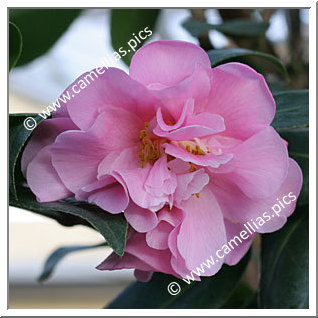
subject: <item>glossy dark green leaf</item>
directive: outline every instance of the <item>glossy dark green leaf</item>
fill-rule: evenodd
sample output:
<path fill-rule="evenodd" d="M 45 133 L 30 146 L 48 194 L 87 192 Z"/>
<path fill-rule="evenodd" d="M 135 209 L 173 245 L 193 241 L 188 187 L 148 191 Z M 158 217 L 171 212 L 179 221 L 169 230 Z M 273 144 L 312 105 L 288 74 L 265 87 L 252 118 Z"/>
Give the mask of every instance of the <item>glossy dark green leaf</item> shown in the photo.
<path fill-rule="evenodd" d="M 240 282 L 234 290 L 227 301 L 222 307 L 224 309 L 240 309 L 249 308 L 249 307 L 253 302 L 255 298 L 256 294 L 246 283 L 242 282 Z"/>
<path fill-rule="evenodd" d="M 201 21 L 193 19 L 189 19 L 182 23 L 184 28 L 190 32 L 195 38 L 204 33 L 211 30 L 216 30 L 224 34 L 229 36 L 242 37 L 256 37 L 264 35 L 269 25 L 269 24 L 261 22 L 257 22 L 248 20 L 235 20 L 223 22 L 222 24 L 211 24 Z"/>
<path fill-rule="evenodd" d="M 19 29 L 14 23 L 10 22 L 9 23 L 9 70 L 11 70 L 16 64 L 21 54 L 22 50 L 22 37 L 21 33 Z"/>
<path fill-rule="evenodd" d="M 295 91 L 286 91 L 279 93 L 274 94 L 274 98 L 276 102 L 277 108 L 275 118 L 272 124 L 279 132 L 286 129 L 290 129 L 294 128 L 305 127 L 309 125 L 309 94 L 308 90 L 297 90 Z"/>
<path fill-rule="evenodd" d="M 309 266 L 309 232 L 308 205 L 301 208 L 297 208 L 292 217 L 289 218 L 286 225 L 279 231 L 269 234 L 262 235 L 262 249 L 261 272 L 260 295 L 260 302 L 261 308 L 266 308 L 275 309 L 273 308 L 285 309 L 308 308 L 309 304 L 309 274 L 308 270 Z"/>
<path fill-rule="evenodd" d="M 101 244 L 89 245 L 81 245 L 69 246 L 61 247 L 55 250 L 47 259 L 44 265 L 41 273 L 38 279 L 38 281 L 42 282 L 48 279 L 52 274 L 58 263 L 66 256 L 71 253 L 78 251 L 93 249 L 106 245 L 106 243 L 99 243 Z"/>
<path fill-rule="evenodd" d="M 123 255 L 126 244 L 127 232 L 127 223 L 123 215 L 124 214 L 112 214 L 105 211 L 97 206 L 83 202 L 78 202 L 74 200 L 66 200 L 44 203 L 39 203 L 29 189 L 21 187 L 19 187 L 17 192 L 19 200 L 10 199 L 10 205 L 22 208 L 46 216 L 56 219 L 60 223 L 64 225 L 72 225 L 79 224 L 88 225 L 95 229 L 103 236 L 110 247 L 119 255 Z"/>
<path fill-rule="evenodd" d="M 78 17 L 81 11 L 80 9 L 9 9 L 9 19 L 16 24 L 22 33 L 23 43 L 23 50 L 17 65 L 18 66 L 25 64 L 42 55 L 48 51 L 67 29 L 74 20 L 74 19 Z"/>
<path fill-rule="evenodd" d="M 299 128 L 299 129 L 285 130 L 280 131 L 280 136 L 288 142 L 288 149 L 290 157 L 296 160 L 302 170 L 303 176 L 303 185 L 297 204 L 300 205 L 309 204 L 309 128 Z"/>
<path fill-rule="evenodd" d="M 44 119 L 36 114 L 10 114 L 9 117 L 9 188 L 10 196 L 13 196 L 13 198 L 17 199 L 16 188 L 16 178 L 18 171 L 17 167 L 17 163 L 24 145 L 30 136 L 33 130 L 28 130 L 25 125 L 29 127 L 34 124 L 35 125 L 40 123 Z M 30 117 L 34 118 L 29 120 L 29 122 L 27 122 Z"/>
<path fill-rule="evenodd" d="M 111 39 L 113 47 L 116 52 L 122 59 L 128 66 L 135 51 L 142 46 L 145 41 L 149 39 L 154 31 L 155 26 L 160 10 L 158 9 L 111 9 Z"/>
<path fill-rule="evenodd" d="M 240 48 L 234 48 L 230 49 L 219 49 L 211 50 L 207 52 L 209 56 L 211 63 L 212 67 L 218 66 L 218 65 L 233 61 L 240 61 L 240 58 L 251 57 L 256 57 L 262 61 L 266 61 L 270 63 L 277 69 L 286 77 L 288 77 L 287 71 L 283 63 L 279 59 L 272 55 L 266 53 Z M 248 60 L 242 62 L 248 63 Z M 255 65 L 250 65 L 253 66 Z"/>
<path fill-rule="evenodd" d="M 236 287 L 245 269 L 249 259 L 249 253 L 240 263 L 235 266 L 230 266 L 224 265 L 222 269 L 215 275 L 211 277 L 202 277 L 200 282 L 193 282 L 189 284 L 170 275 L 166 275 L 161 273 L 155 273 L 152 278 L 148 283 L 136 282 L 129 287 L 116 298 L 107 308 L 125 309 L 130 308 L 136 308 L 143 309 L 150 308 L 154 309 L 161 308 L 212 308 L 221 308 L 227 301 L 233 291 Z M 180 293 L 174 296 L 169 294 L 167 287 L 172 282 L 176 282 L 180 285 L 181 289 Z"/>

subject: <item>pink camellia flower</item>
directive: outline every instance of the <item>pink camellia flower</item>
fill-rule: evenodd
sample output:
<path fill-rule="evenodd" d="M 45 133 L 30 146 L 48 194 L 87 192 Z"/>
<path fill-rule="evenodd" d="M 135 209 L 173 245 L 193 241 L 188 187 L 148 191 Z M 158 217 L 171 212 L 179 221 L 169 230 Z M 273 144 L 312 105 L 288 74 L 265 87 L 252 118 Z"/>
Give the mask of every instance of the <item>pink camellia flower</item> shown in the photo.
<path fill-rule="evenodd" d="M 248 66 L 238 63 L 228 63 L 211 69 L 209 57 L 199 46 L 180 41 L 157 41 L 146 45 L 136 52 L 131 63 L 129 75 L 117 68 L 103 69 L 102 74 L 48 120 L 39 125 L 23 153 L 22 168 L 31 189 L 41 202 L 54 201 L 74 195 L 76 199 L 91 202 L 111 213 L 124 213 L 130 227 L 125 253 L 122 258 L 113 253 L 98 268 L 103 270 L 134 268 L 139 279 L 146 280 L 151 272 L 162 272 L 184 277 L 242 231 L 246 222 L 255 220 L 276 203 L 278 199 L 290 193 L 298 197 L 302 183 L 302 173 L 296 162 L 289 158 L 285 142 L 270 125 L 275 115 L 275 102 L 263 77 Z M 254 234 L 201 275 L 208 276 L 215 274 L 224 263 L 235 265 L 249 249 Z M 258 228 L 258 233 L 271 232 L 282 227 L 295 208 L 296 200 L 290 201 L 283 211 Z M 82 75 L 76 82 L 95 71 Z"/>

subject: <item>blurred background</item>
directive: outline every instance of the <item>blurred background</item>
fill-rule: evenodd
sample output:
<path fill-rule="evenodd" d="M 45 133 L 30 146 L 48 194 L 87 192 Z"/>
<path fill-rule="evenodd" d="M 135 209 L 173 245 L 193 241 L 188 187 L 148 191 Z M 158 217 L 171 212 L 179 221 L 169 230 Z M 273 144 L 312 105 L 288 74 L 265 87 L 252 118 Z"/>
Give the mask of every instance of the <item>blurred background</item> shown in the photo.
<path fill-rule="evenodd" d="M 135 280 L 132 271 L 101 272 L 94 269 L 111 251 L 106 246 L 87 251 L 74 252 L 61 261 L 53 275 L 46 283 L 38 284 L 37 278 L 47 257 L 58 247 L 76 244 L 95 244 L 103 241 L 102 235 L 83 226 L 63 227 L 54 221 L 17 208 L 10 207 L 9 217 L 10 225 L 9 252 L 10 308 L 102 308 L 128 285 Z M 266 80 L 274 91 L 276 86 L 281 90 L 288 87 L 294 89 L 308 88 L 308 33 L 309 15 L 307 9 L 192 9 L 160 9 L 152 12 L 153 20 L 145 21 L 154 34 L 146 40 L 171 39 L 188 41 L 198 44 L 206 50 L 238 47 L 270 54 L 282 60 L 288 71 L 290 80 L 286 81 L 278 71 L 272 69 Z M 21 17 L 24 10 L 14 9 L 9 12 L 11 21 L 21 28 L 22 37 L 27 37 L 24 30 L 28 29 L 38 41 L 31 43 L 27 49 L 34 53 L 34 57 L 28 59 L 22 50 L 22 59 L 10 73 L 9 80 L 9 113 L 42 112 L 46 107 L 56 100 L 64 89 L 81 74 L 88 70 L 101 65 L 106 56 L 111 56 L 119 46 L 125 46 L 129 38 L 123 43 L 114 37 L 128 23 L 118 11 L 124 12 L 126 16 L 134 15 L 135 19 L 140 19 L 139 12 L 148 10 L 120 10 L 96 9 L 78 10 L 61 36 L 48 47 L 43 54 L 37 54 L 37 44 L 41 44 L 41 30 L 37 25 L 35 19 L 28 17 L 26 28 L 21 27 L 18 23 L 25 23 Z M 206 22 L 213 26 L 218 26 L 240 20 L 255 21 L 255 27 L 246 28 L 245 32 L 248 36 L 234 35 L 217 27 L 212 27 L 208 30 L 200 30 L 200 22 L 197 26 L 199 31 L 183 22 L 192 20 Z M 129 58 L 117 60 L 108 59 L 108 66 L 114 66 L 128 71 Z M 59 10 L 48 10 L 52 20 L 51 28 L 58 28 Z M 247 276 L 252 283 L 257 280 L 255 268 L 251 268 Z M 142 28 L 135 29 L 130 26 L 130 38 Z M 257 27 L 261 25 L 267 26 L 257 33 Z M 198 38 L 192 35 L 199 34 Z"/>

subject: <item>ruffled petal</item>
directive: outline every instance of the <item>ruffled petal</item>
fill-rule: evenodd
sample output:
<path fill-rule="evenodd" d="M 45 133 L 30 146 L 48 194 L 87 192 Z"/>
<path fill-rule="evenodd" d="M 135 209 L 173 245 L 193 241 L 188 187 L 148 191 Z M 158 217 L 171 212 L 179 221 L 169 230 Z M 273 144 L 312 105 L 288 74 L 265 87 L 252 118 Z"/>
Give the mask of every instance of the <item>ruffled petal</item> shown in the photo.
<path fill-rule="evenodd" d="M 278 230 L 285 224 L 287 217 L 291 215 L 295 209 L 296 204 L 302 185 L 302 172 L 298 165 L 293 159 L 289 159 L 289 163 L 288 174 L 282 185 L 278 191 L 265 199 L 257 200 L 252 200 L 243 193 L 238 186 L 223 178 L 223 176 L 215 175 L 213 177 L 213 181 L 211 184 L 211 189 L 216 197 L 224 215 L 228 219 L 243 224 L 250 222 L 256 232 L 263 233 L 272 232 Z M 252 223 L 254 220 L 257 228 Z"/>
<path fill-rule="evenodd" d="M 198 155 L 193 154 L 173 144 L 165 144 L 165 152 L 170 155 L 176 158 L 178 158 L 186 162 L 191 162 L 200 166 L 203 166 L 216 168 L 220 167 L 220 165 L 228 163 L 233 157 L 233 155 L 229 153 L 228 153 L 217 155 L 214 154 Z"/>
<path fill-rule="evenodd" d="M 190 140 L 196 138 L 204 137 L 224 131 L 225 129 L 224 121 L 222 117 L 218 115 L 209 113 L 201 113 L 197 115 L 193 115 L 193 99 L 186 101 L 184 106 L 181 115 L 178 119 L 176 124 L 170 126 L 164 123 L 161 112 L 157 112 L 157 116 L 159 116 L 157 120 L 158 124 L 152 132 L 158 136 L 166 138 L 170 140 L 181 141 Z"/>
<path fill-rule="evenodd" d="M 29 141 L 26 146 L 24 151 L 22 155 L 21 164 L 21 169 L 23 174 L 25 175 L 26 171 L 28 165 L 31 161 L 38 153 L 42 148 L 53 143 L 56 137 L 61 133 L 67 130 L 73 130 L 78 129 L 76 125 L 68 118 L 54 118 L 52 119 L 48 119 L 42 122 L 35 128 Z"/>
<path fill-rule="evenodd" d="M 248 66 L 240 63 L 228 63 L 219 66 L 212 69 L 211 74 L 211 86 L 212 86 L 208 107 L 203 110 L 220 115 L 225 119 L 226 131 L 223 133 L 229 136 L 243 140 L 253 135 L 263 129 L 271 123 L 275 115 L 276 107 L 275 102 L 263 76 Z"/>
<path fill-rule="evenodd" d="M 127 207 L 129 202 L 129 198 L 127 190 L 125 186 L 120 182 L 111 176 L 105 176 L 91 184 L 84 187 L 76 194 L 76 200 L 82 200 L 86 199 L 90 203 L 94 203 L 106 211 L 114 214 L 123 212 Z"/>
<path fill-rule="evenodd" d="M 89 185 L 97 180 L 97 173 L 99 164 L 108 153 L 106 143 L 103 120 L 103 116 L 100 116 L 89 131 L 68 131 L 61 134 L 57 137 L 53 146 L 52 147 L 52 162 L 61 179 L 68 189 L 75 193 L 85 186 Z"/>
<path fill-rule="evenodd" d="M 284 142 L 275 130 L 269 126 L 237 146 L 233 151 L 235 158 L 235 167 L 232 172 L 228 173 L 225 177 L 231 179 L 245 194 L 251 198 L 265 198 L 273 194 L 278 191 L 285 179 L 288 171 L 288 152 Z"/>
<path fill-rule="evenodd" d="M 193 100 L 193 107 L 195 113 L 202 111 L 202 108 L 206 107 L 211 88 L 210 75 L 210 67 L 207 68 L 199 63 L 195 63 L 194 72 L 189 76 L 172 86 L 157 88 L 158 84 L 154 85 L 148 85 L 148 87 L 151 91 L 153 95 L 157 97 L 162 102 L 165 115 L 175 121 L 180 117 L 183 106 L 188 99 Z"/>
<path fill-rule="evenodd" d="M 59 177 L 57 173 L 53 167 L 51 161 L 51 145 L 48 145 L 40 150 L 33 159 L 27 167 L 26 176 L 29 187 L 36 196 L 39 202 L 50 202 L 55 201 L 66 198 L 71 196 L 72 194 L 65 186 Z"/>
<path fill-rule="evenodd" d="M 152 230 L 157 225 L 158 221 L 158 219 L 156 213 L 151 211 L 147 209 L 144 209 L 140 207 L 132 202 L 131 202 L 125 210 L 124 215 L 125 216 L 127 221 L 137 232 L 144 233 Z"/>
<path fill-rule="evenodd" d="M 67 106 L 68 112 L 72 120 L 83 130 L 88 130 L 93 124 L 101 111 L 109 106 L 121 108 L 136 114 L 140 117 L 143 122 L 148 121 L 155 115 L 155 105 L 159 104 L 155 97 L 150 94 L 147 89 L 140 84 L 129 77 L 126 73 L 119 69 L 114 68 L 104 69 L 104 73 L 98 76 L 96 69 L 86 73 L 76 80 L 75 84 L 82 83 L 84 88 L 80 91 L 79 95 L 67 102 Z"/>
<path fill-rule="evenodd" d="M 165 273 L 170 274 L 176 275 L 170 264 L 171 253 L 167 250 L 159 250 L 153 249 L 148 246 L 146 242 L 146 234 L 136 233 L 127 241 L 124 257 L 120 257 L 113 253 L 104 261 L 100 264 L 97 268 L 101 270 L 110 270 L 126 268 L 134 268 L 139 270 L 148 271 L 157 271 Z"/>

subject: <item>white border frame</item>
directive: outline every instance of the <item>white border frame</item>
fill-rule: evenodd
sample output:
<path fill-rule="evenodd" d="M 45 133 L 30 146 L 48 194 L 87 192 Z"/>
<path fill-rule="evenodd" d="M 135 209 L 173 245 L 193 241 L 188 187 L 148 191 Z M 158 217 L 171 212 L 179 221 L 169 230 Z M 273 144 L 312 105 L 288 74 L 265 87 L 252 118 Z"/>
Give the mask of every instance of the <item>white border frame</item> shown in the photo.
<path fill-rule="evenodd" d="M 0 274 L 1 284 L 0 312 L 1 316 L 105 316 L 118 316 L 122 315 L 139 316 L 160 316 L 169 314 L 175 316 L 274 316 L 316 316 L 316 200 L 316 85 L 316 13 L 317 5 L 315 1 L 270 0 L 257 2 L 244 0 L 239 2 L 222 0 L 209 0 L 201 1 L 195 1 L 196 7 L 209 8 L 212 4 L 216 7 L 227 8 L 234 8 L 238 4 L 243 7 L 304 8 L 309 8 L 309 47 L 310 69 L 309 73 L 310 111 L 309 121 L 310 125 L 310 162 L 309 166 L 310 172 L 310 226 L 309 261 L 310 265 L 309 296 L 310 309 L 283 309 L 279 310 L 273 309 L 203 309 L 199 310 L 191 309 L 177 309 L 173 310 L 167 309 L 96 309 L 7 309 L 8 299 L 7 279 L 8 253 L 5 243 L 8 239 L 7 216 L 2 219 L 0 232 L 2 245 L 1 253 L 2 257 Z M 171 0 L 162 0 L 156 4 L 144 1 L 136 1 L 132 2 L 126 1 L 117 2 L 113 0 L 107 1 L 89 0 L 89 7 L 86 0 L 79 0 L 75 2 L 68 0 L 43 1 L 35 0 L 27 1 L 28 7 L 81 7 L 85 8 L 96 7 L 102 8 L 106 3 L 109 8 L 124 7 L 132 7 L 132 3 L 135 7 L 160 7 L 175 8 L 181 4 L 181 8 L 189 6 L 193 7 L 193 1 L 171 2 Z M 2 25 L 1 32 L 2 43 L 7 43 L 7 7 L 25 7 L 26 2 L 19 0 L 6 1 L 1 7 L 0 20 Z M 8 102 L 8 81 L 4 76 L 7 72 L 7 51 L 2 48 L 1 53 L 1 87 L 2 95 L 7 97 L 3 104 Z M 8 139 L 8 117 L 4 105 L 1 106 L 2 113 L 0 125 L 2 129 L 6 126 L 7 131 L 2 134 L 2 139 L 6 134 Z M 0 191 L 3 207 L 2 216 L 7 208 L 3 203 L 8 201 L 8 191 Z M 1 162 L 2 169 L 7 166 L 6 157 L 2 155 Z M 6 181 L 2 177 L 3 189 L 7 188 Z M 6 175 L 3 171 L 2 176 Z"/>

